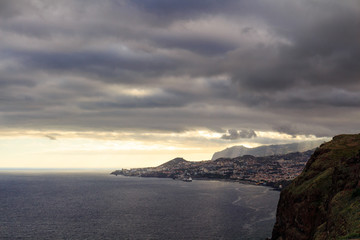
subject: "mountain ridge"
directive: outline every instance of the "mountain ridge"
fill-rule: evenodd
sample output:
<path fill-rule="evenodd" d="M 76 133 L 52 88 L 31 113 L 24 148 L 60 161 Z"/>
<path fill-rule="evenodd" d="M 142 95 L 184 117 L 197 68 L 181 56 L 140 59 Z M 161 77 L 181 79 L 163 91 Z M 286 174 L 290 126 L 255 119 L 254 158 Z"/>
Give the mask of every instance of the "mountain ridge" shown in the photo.
<path fill-rule="evenodd" d="M 248 148 L 242 145 L 237 146 L 233 146 L 220 151 L 214 153 L 211 160 L 215 160 L 219 158 L 233 158 L 244 155 L 252 155 L 257 157 L 275 155 L 280 155 L 289 153 L 294 152 L 303 152 L 309 150 L 314 149 L 324 142 L 323 140 L 318 140 L 314 141 L 307 141 L 295 143 L 283 144 L 265 145 L 253 148 Z"/>

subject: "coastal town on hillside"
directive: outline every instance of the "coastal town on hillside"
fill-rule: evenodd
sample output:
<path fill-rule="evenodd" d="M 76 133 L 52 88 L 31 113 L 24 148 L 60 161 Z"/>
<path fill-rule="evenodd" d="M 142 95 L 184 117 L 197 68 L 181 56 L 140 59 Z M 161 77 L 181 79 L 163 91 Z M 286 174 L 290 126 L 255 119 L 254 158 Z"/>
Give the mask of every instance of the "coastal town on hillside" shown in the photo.
<path fill-rule="evenodd" d="M 116 175 L 165 178 L 182 179 L 186 176 L 191 176 L 192 179 L 222 179 L 269 186 L 280 188 L 287 184 L 301 173 L 304 168 L 307 161 L 313 152 L 313 149 L 305 152 L 298 152 L 281 155 L 276 155 L 261 157 L 255 157 L 251 155 L 246 155 L 234 158 L 220 158 L 215 160 L 195 162 L 187 161 L 182 158 L 176 158 L 157 167 L 141 168 L 137 168 L 117 170 L 110 174 Z"/>

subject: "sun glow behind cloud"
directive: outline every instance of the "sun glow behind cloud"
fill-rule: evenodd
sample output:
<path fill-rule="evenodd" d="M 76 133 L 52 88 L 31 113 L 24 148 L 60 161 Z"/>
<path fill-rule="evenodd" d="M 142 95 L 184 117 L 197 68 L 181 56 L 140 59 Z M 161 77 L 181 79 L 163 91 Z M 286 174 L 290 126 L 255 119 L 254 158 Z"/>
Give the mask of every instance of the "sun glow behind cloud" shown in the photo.
<path fill-rule="evenodd" d="M 2 133 L 1 142 L 0 146 L 2 154 L 1 168 L 21 168 L 25 167 L 36 168 L 120 168 L 151 166 L 155 166 L 179 156 L 194 161 L 211 159 L 212 153 L 234 145 L 243 145 L 247 147 L 255 147 L 267 142 L 287 143 L 296 141 L 315 140 L 315 136 L 299 136 L 295 137 L 285 134 L 281 134 L 274 132 L 256 132 L 258 138 L 246 139 L 241 139 L 229 142 L 221 139 L 222 134 L 217 132 L 206 130 L 195 130 L 176 133 L 172 132 L 106 132 L 34 131 L 23 131 L 21 134 L 17 131 L 6 131 Z"/>

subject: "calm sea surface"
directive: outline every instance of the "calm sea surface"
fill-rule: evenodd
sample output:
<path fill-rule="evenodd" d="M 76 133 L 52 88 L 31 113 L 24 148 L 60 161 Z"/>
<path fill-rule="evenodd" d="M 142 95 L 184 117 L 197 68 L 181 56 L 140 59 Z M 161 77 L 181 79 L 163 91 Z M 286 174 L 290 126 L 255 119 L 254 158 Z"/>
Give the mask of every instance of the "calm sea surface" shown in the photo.
<path fill-rule="evenodd" d="M 270 236 L 275 219 L 275 214 L 279 193 L 269 188 L 228 182 L 208 181 L 194 181 L 190 183 L 169 179 L 117 177 L 103 173 L 18 173 L 0 172 L 0 239 L 165 239 L 263 239 Z"/>

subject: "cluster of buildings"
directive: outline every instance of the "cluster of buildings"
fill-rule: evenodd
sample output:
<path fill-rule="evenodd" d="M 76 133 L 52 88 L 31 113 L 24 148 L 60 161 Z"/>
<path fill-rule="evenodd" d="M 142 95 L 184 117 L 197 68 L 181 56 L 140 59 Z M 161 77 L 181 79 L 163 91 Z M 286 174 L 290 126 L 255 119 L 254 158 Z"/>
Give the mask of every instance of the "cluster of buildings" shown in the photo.
<path fill-rule="evenodd" d="M 301 173 L 304 168 L 307 161 L 310 157 L 313 151 L 309 151 L 300 153 L 299 152 L 282 155 L 277 155 L 262 157 L 256 157 L 249 155 L 247 155 L 235 158 L 220 158 L 216 160 L 193 162 L 187 161 L 181 158 L 177 158 L 170 161 L 157 167 L 128 169 L 118 170 L 112 173 L 116 175 L 120 174 L 127 176 L 154 177 L 159 177 L 179 179 L 186 174 L 191 176 L 194 179 L 225 179 L 272 186 L 278 187 L 289 182 Z"/>

